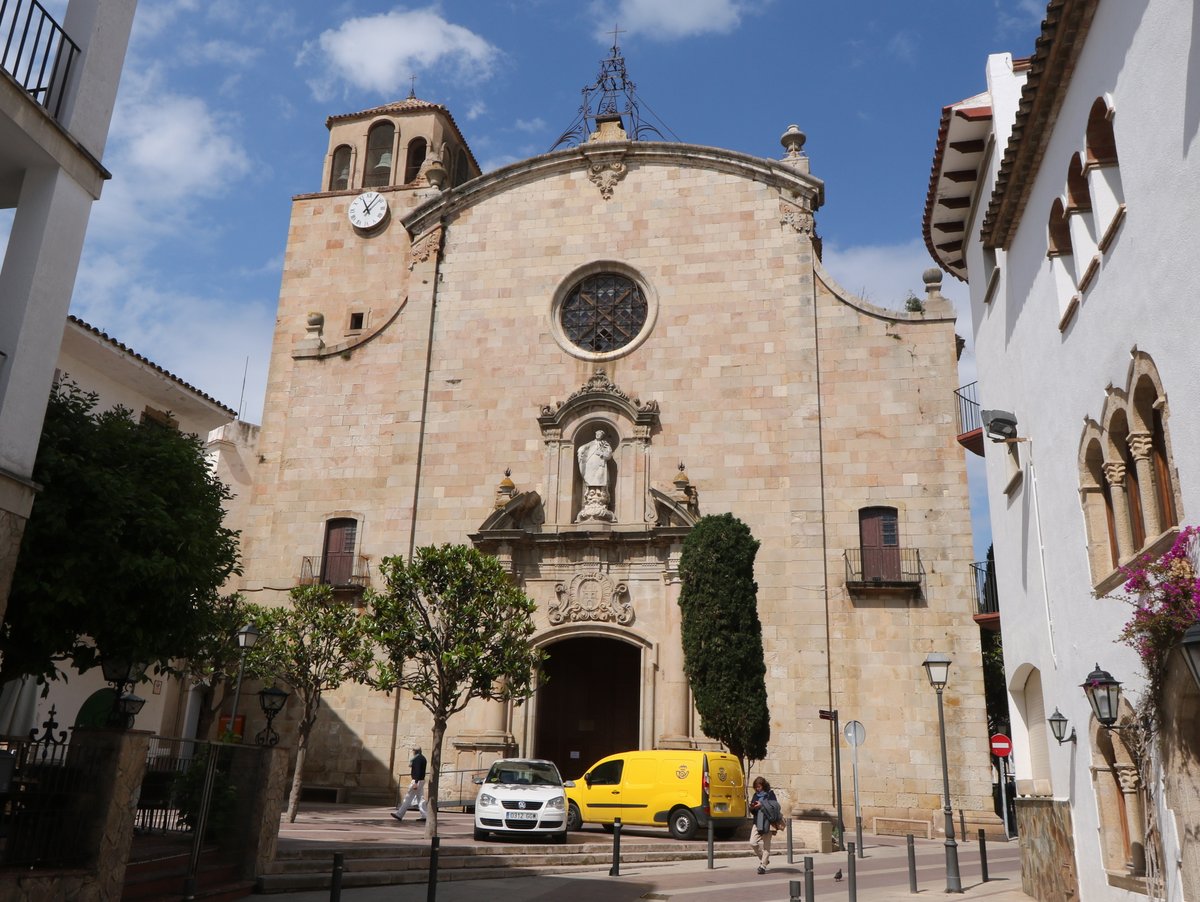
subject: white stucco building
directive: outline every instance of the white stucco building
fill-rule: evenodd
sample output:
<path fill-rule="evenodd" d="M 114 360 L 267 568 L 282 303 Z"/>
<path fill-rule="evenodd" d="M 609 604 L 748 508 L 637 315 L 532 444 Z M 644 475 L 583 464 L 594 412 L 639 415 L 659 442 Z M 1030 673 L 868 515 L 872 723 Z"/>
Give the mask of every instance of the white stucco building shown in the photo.
<path fill-rule="evenodd" d="M 137 0 L 71 0 L 61 26 L 31 2 L 7 3 L 0 14 L 0 146 L 0 209 L 16 209 L 0 272 L 0 617 L 5 609 L 20 540 L 37 491 L 31 479 L 40 432 L 91 207 L 109 174 L 101 163 Z"/>
<path fill-rule="evenodd" d="M 1200 441 L 1200 377 L 1195 362 L 1195 247 L 1200 231 L 1200 12 L 1187 0 L 1051 0 L 1033 56 L 1019 61 L 1004 53 L 988 58 L 985 92 L 944 108 L 924 222 L 926 242 L 941 268 L 969 282 L 982 408 L 1003 411 L 992 431 L 1009 428 L 1012 441 L 977 445 L 985 453 L 1015 750 L 1024 891 L 1039 899 L 1200 899 L 1200 692 L 1177 651 L 1170 651 L 1155 737 L 1141 759 L 1130 730 L 1107 730 L 1097 720 L 1081 687 L 1098 666 L 1123 683 L 1122 713 L 1129 718 L 1148 693 L 1142 661 L 1118 636 L 1134 609 L 1120 598 L 1123 564 L 1168 550 L 1200 508 L 1200 460 L 1188 451 Z M 1046 720 L 1057 709 L 1067 720 L 1067 743 L 1057 743 Z M 961 425 L 964 442 L 978 422 Z"/>

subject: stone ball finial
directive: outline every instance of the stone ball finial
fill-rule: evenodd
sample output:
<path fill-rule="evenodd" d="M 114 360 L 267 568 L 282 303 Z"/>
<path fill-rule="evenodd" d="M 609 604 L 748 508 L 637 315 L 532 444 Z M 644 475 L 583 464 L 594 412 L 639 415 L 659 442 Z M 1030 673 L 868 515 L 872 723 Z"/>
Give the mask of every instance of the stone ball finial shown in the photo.
<path fill-rule="evenodd" d="M 511 468 L 506 468 L 503 479 L 500 481 L 499 486 L 502 489 L 511 489 L 515 487 L 511 479 Z"/>
<path fill-rule="evenodd" d="M 802 155 L 802 149 L 806 141 L 806 134 L 795 124 L 791 124 L 780 138 L 780 142 L 786 151 L 789 158 L 797 157 Z"/>
<path fill-rule="evenodd" d="M 676 486 L 682 488 L 690 485 L 690 480 L 686 472 L 684 463 L 681 461 L 678 466 L 678 473 L 673 481 Z"/>
<path fill-rule="evenodd" d="M 942 271 L 936 267 L 930 267 L 923 272 L 922 277 L 924 283 L 928 289 L 940 287 L 943 278 Z"/>

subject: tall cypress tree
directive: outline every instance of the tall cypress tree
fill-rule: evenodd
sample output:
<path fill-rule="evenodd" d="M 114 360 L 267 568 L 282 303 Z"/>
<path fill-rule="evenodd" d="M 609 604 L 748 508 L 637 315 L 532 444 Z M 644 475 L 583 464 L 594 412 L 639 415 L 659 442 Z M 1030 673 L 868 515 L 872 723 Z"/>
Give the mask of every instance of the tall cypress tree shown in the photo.
<path fill-rule="evenodd" d="M 682 632 L 685 669 L 705 734 L 725 744 L 735 756 L 747 762 L 765 759 L 770 732 L 761 626 L 757 610 L 757 586 L 752 573 L 759 544 L 746 524 L 730 514 L 702 517 L 685 540 L 680 563 Z"/>

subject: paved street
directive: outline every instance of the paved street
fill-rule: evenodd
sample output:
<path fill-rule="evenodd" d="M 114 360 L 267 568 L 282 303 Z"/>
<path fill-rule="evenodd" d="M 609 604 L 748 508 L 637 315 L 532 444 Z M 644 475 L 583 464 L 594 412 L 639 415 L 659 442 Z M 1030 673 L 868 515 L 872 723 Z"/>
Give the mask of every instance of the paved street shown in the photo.
<path fill-rule="evenodd" d="M 790 881 L 803 881 L 803 858 L 789 865 L 781 834 L 769 873 L 758 876 L 752 857 L 718 860 L 710 871 L 705 861 L 622 865 L 620 877 L 610 877 L 605 867 L 575 873 L 498 879 L 443 881 L 436 888 L 436 902 L 527 902 L 567 900 L 571 902 L 623 902 L 637 900 L 671 900 L 675 902 L 713 902 L 733 898 L 746 902 L 788 902 Z M 964 895 L 945 894 L 944 845 L 939 841 L 917 840 L 918 898 L 988 899 L 997 902 L 1026 902 L 1029 898 L 1020 891 L 1020 867 L 1017 843 L 988 843 L 989 883 L 982 883 L 977 842 L 959 844 L 959 853 Z M 280 845 L 329 843 L 330 854 L 348 840 L 357 844 L 369 832 L 372 843 L 412 844 L 425 841 L 418 825 L 368 826 L 373 817 L 342 817 L 332 808 L 302 816 L 295 825 L 285 825 Z M 857 860 L 857 899 L 868 902 L 910 898 L 904 838 L 866 836 L 865 858 Z M 849 900 L 847 854 L 833 853 L 814 856 L 815 899 Z M 343 889 L 341 898 L 348 902 L 427 902 L 430 888 L 425 884 Z M 443 846 L 469 843 L 469 815 L 442 812 Z M 291 902 L 327 902 L 329 890 L 281 894 Z M 572 841 L 596 840 L 602 833 L 572 834 Z M 841 868 L 844 880 L 835 883 L 834 873 Z M 660 831 L 664 844 L 675 842 Z M 638 831 L 639 839 L 654 831 Z"/>

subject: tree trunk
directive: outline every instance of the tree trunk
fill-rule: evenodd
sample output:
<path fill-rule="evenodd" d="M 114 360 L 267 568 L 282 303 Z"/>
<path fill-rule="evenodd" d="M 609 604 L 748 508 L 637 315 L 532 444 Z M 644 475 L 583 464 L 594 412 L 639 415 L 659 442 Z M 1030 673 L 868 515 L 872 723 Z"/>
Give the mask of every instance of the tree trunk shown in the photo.
<path fill-rule="evenodd" d="M 432 734 L 432 744 L 429 770 L 427 774 L 427 805 L 428 811 L 425 836 L 431 838 L 437 835 L 438 805 L 440 778 L 442 766 L 442 748 L 444 736 L 446 729 L 446 719 L 441 717 L 435 717 Z"/>
<path fill-rule="evenodd" d="M 297 755 L 288 804 L 287 813 L 289 823 L 294 823 L 297 816 L 300 798 L 303 774 L 309 735 L 312 728 L 312 721 L 306 716 L 298 727 Z"/>

